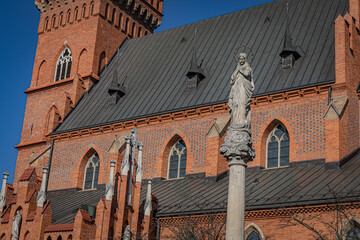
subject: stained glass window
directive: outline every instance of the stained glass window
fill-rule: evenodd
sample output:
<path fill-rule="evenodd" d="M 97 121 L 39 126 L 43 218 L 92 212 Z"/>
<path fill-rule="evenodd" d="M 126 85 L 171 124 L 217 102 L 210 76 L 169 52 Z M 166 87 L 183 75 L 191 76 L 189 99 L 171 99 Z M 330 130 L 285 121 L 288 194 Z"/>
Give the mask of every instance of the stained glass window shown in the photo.
<path fill-rule="evenodd" d="M 181 138 L 180 140 L 175 143 L 172 148 L 170 152 L 168 168 L 168 179 L 171 179 L 185 177 L 186 171 L 187 150 L 185 143 Z"/>
<path fill-rule="evenodd" d="M 86 167 L 84 183 L 84 190 L 87 189 L 93 189 L 97 188 L 98 183 L 99 169 L 100 166 L 99 157 L 97 153 L 95 153 L 89 160 Z"/>
<path fill-rule="evenodd" d="M 352 227 L 348 233 L 347 232 L 346 240 L 360 240 L 360 228 L 356 227 L 358 226 L 353 226 L 355 227 Z"/>
<path fill-rule="evenodd" d="M 267 168 L 271 168 L 290 165 L 289 164 L 289 153 L 290 141 L 288 133 L 286 129 L 282 124 L 278 124 L 271 132 L 269 135 L 267 143 Z"/>
<path fill-rule="evenodd" d="M 69 78 L 70 76 L 72 61 L 72 54 L 69 48 L 65 48 L 61 54 L 60 55 L 57 61 L 55 74 L 54 81 L 58 81 L 64 79 Z"/>
<path fill-rule="evenodd" d="M 254 231 L 252 231 L 248 236 L 246 239 L 247 240 L 260 240 L 260 236 Z"/>

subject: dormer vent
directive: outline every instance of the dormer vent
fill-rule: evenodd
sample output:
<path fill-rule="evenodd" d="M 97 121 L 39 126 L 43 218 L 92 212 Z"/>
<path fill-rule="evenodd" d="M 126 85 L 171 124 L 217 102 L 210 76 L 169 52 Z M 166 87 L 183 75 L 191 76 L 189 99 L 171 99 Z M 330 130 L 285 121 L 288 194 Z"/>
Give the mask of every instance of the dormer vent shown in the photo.
<path fill-rule="evenodd" d="M 119 83 L 118 81 L 117 72 L 115 71 L 113 78 L 113 79 L 108 90 L 108 105 L 114 105 L 118 103 L 118 102 L 126 93 L 124 85 Z"/>
<path fill-rule="evenodd" d="M 283 69 L 289 69 L 293 67 L 295 63 L 301 56 L 293 45 L 292 42 L 291 33 L 290 35 L 289 19 L 289 15 L 288 4 L 287 2 L 287 7 L 286 26 L 284 42 L 284 46 L 282 51 L 280 54 L 281 58 L 281 64 Z"/>
<path fill-rule="evenodd" d="M 205 74 L 203 69 L 201 67 L 201 63 L 199 66 L 198 63 L 196 47 L 196 39 L 197 29 L 195 29 L 194 42 L 194 47 L 192 53 L 192 57 L 190 67 L 188 72 L 187 73 L 187 89 L 193 89 L 197 88 L 200 82 L 205 78 Z"/>
<path fill-rule="evenodd" d="M 197 88 L 200 82 L 205 78 L 205 74 L 203 69 L 197 63 L 196 51 L 193 51 L 193 55 L 189 70 L 186 76 L 187 76 L 187 89 L 193 89 Z"/>

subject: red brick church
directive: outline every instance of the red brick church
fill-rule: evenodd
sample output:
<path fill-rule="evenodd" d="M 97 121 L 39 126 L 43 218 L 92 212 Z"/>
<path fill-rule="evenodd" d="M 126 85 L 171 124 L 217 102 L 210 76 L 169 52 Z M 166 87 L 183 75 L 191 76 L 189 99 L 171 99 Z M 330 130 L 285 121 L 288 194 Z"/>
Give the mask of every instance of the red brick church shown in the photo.
<path fill-rule="evenodd" d="M 252 114 L 252 135 L 256 157 L 246 170 L 246 240 L 285 239 L 360 239 L 360 34 L 360 0 L 280 0 L 154 34 L 153 30 L 161 24 L 164 0 L 36 0 L 35 5 L 41 13 L 38 31 L 39 38 L 30 87 L 26 90 L 27 100 L 24 120 L 13 185 L 6 182 L 8 174 L 4 174 L 0 198 L 0 239 L 46 239 L 177 239 L 177 229 L 185 228 L 187 221 L 205 226 L 210 222 L 222 225 L 226 215 L 228 187 L 228 164 L 219 151 L 231 121 L 227 105 L 230 88 L 230 77 L 236 66 L 236 57 L 241 51 L 246 53 L 254 71 L 255 91 L 251 102 Z"/>

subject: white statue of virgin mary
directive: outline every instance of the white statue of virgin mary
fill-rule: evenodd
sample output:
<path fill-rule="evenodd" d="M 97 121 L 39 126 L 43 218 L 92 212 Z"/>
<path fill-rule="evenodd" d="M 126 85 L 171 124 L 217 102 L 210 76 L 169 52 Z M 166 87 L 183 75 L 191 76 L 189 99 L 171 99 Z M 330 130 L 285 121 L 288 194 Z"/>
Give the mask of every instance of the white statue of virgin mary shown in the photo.
<path fill-rule="evenodd" d="M 231 77 L 231 83 L 232 87 L 230 93 L 228 105 L 230 109 L 230 113 L 232 118 L 232 122 L 242 125 L 244 127 L 250 127 L 250 121 L 251 117 L 250 104 L 251 98 L 255 88 L 253 78 L 253 72 L 248 61 L 245 53 L 240 53 L 239 58 L 237 66 Z"/>

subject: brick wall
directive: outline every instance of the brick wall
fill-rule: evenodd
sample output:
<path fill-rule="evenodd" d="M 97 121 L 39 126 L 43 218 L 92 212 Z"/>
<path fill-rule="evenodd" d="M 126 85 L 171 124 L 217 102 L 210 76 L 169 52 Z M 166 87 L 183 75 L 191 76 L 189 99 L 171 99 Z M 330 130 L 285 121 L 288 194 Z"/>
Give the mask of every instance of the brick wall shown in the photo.
<path fill-rule="evenodd" d="M 281 101 L 253 106 L 252 110 L 253 122 L 252 126 L 254 146 L 257 156 L 253 162 L 249 164 L 250 167 L 257 166 L 265 167 L 266 151 L 266 141 L 268 132 L 272 130 L 273 122 L 282 122 L 286 127 L 290 136 L 290 162 L 325 158 L 325 121 L 323 117 L 327 106 L 327 92 Z M 226 171 L 226 162 L 219 160 L 222 156 L 218 154 L 218 147 L 211 148 L 207 135 L 215 120 L 229 115 L 225 109 L 224 112 L 204 114 L 199 116 L 184 118 L 179 120 L 171 120 L 150 125 L 138 126 L 138 139 L 144 143 L 143 157 L 144 179 L 151 177 L 167 177 L 167 173 L 169 150 L 178 139 L 183 138 L 188 149 L 187 167 L 186 174 L 207 172 L 206 167 L 212 165 L 213 162 L 219 162 L 213 166 Z M 96 133 L 84 136 L 74 137 L 70 139 L 56 140 L 55 145 L 52 166 L 52 172 L 50 176 L 50 190 L 62 188 L 82 187 L 82 182 L 86 160 L 83 161 L 85 155 L 90 149 L 97 150 L 101 161 L 99 183 L 107 183 L 110 159 L 114 158 L 109 151 L 110 146 L 116 138 L 123 139 L 126 134 L 130 133 L 131 127 L 123 130 Z M 222 137 L 218 136 L 217 144 L 221 143 Z M 207 152 L 209 145 L 214 153 Z M 207 155 L 214 157 L 207 160 Z M 222 173 L 219 169 L 215 172 Z"/>

